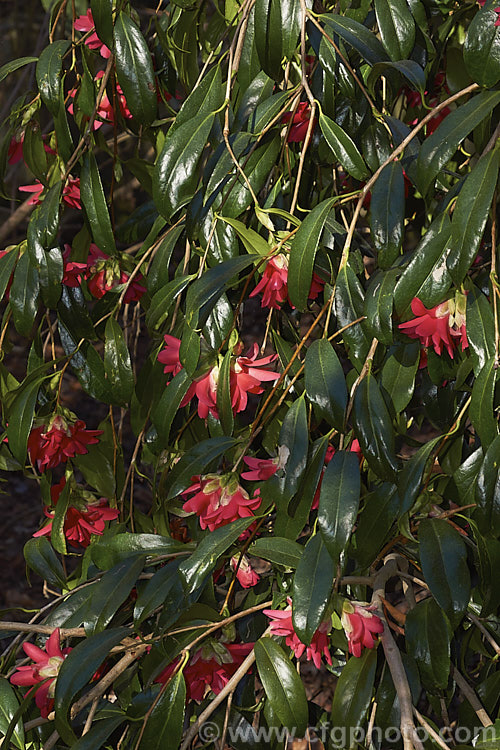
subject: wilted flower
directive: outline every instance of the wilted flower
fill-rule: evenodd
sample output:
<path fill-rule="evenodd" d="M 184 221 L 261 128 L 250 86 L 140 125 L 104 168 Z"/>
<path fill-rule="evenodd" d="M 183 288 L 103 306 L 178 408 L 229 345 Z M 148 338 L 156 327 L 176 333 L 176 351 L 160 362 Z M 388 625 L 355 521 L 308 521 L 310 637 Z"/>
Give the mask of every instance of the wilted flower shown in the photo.
<path fill-rule="evenodd" d="M 89 257 L 87 265 L 87 285 L 90 292 L 95 298 L 100 299 L 109 291 L 121 284 L 125 284 L 128 281 L 130 274 L 122 270 L 116 258 L 111 258 L 103 252 L 92 242 L 89 248 Z M 143 276 L 139 273 L 132 281 L 125 294 L 124 301 L 127 304 L 133 301 L 139 301 L 147 289 L 141 283 Z"/>
<path fill-rule="evenodd" d="M 280 309 L 282 303 L 287 300 L 292 308 L 294 308 L 288 296 L 288 288 L 287 284 L 288 274 L 288 260 L 286 254 L 279 254 L 269 259 L 265 267 L 262 278 L 250 295 L 252 297 L 262 292 L 261 307 L 266 307 L 276 309 Z M 316 299 L 318 295 L 324 287 L 324 283 L 320 277 L 315 273 L 313 273 L 312 281 L 308 299 Z"/>
<path fill-rule="evenodd" d="M 37 465 L 40 472 L 51 469 L 77 455 L 86 454 L 88 450 L 87 446 L 99 442 L 98 437 L 102 434 L 102 430 L 86 430 L 85 422 L 78 420 L 72 423 L 57 413 L 47 424 L 32 428 L 28 440 L 28 449 L 30 457 L 32 463 Z"/>
<path fill-rule="evenodd" d="M 208 687 L 216 694 L 220 693 L 229 680 L 241 665 L 244 660 L 253 648 L 254 643 L 228 644 L 210 639 L 197 651 L 192 655 L 183 671 L 186 687 L 186 699 L 201 702 Z M 179 662 L 178 657 L 156 678 L 155 682 L 163 683 L 168 680 Z"/>
<path fill-rule="evenodd" d="M 251 588 L 259 582 L 260 578 L 258 574 L 253 569 L 246 555 L 243 555 L 238 566 L 239 556 L 232 556 L 230 562 L 230 566 L 233 571 L 236 570 L 236 578 L 243 588 Z"/>
<path fill-rule="evenodd" d="M 23 644 L 23 648 L 27 656 L 34 662 L 32 665 L 20 666 L 10 678 L 11 683 L 18 686 L 32 686 L 43 683 L 36 691 L 35 701 L 43 718 L 47 718 L 54 705 L 55 683 L 60 668 L 65 658 L 72 649 L 70 647 L 60 650 L 60 630 L 56 628 L 45 643 L 45 651 L 30 643 Z"/>
<path fill-rule="evenodd" d="M 419 298 L 414 298 L 411 303 L 411 308 L 415 318 L 399 325 L 400 329 L 411 338 L 419 339 L 425 347 L 433 346 L 436 354 L 441 355 L 444 346 L 453 360 L 454 350 L 460 340 L 463 350 L 468 347 L 468 343 L 466 331 L 466 295 L 457 292 L 454 299 L 450 299 L 430 309 L 426 308 Z"/>
<path fill-rule="evenodd" d="M 283 123 L 288 123 L 292 118 L 292 124 L 289 130 L 287 138 L 287 142 L 301 142 L 305 140 L 309 124 L 311 108 L 308 102 L 300 102 L 294 115 L 292 112 L 287 112 L 283 115 L 282 120 Z M 314 126 L 316 122 L 316 117 L 315 120 Z"/>
<path fill-rule="evenodd" d="M 75 20 L 74 25 L 75 30 L 85 33 L 94 30 L 94 33 L 90 34 L 85 40 L 85 44 L 89 49 L 98 50 L 103 58 L 107 59 L 111 56 L 111 51 L 99 38 L 95 32 L 95 25 L 91 9 L 89 8 L 87 11 L 86 15 L 81 15 Z"/>
<path fill-rule="evenodd" d="M 199 516 L 201 528 L 212 531 L 239 518 L 253 517 L 253 512 L 261 505 L 260 491 L 256 489 L 252 498 L 240 485 L 236 476 L 231 473 L 226 475 L 214 474 L 209 474 L 202 476 L 194 476 L 195 483 L 181 494 L 185 496 L 190 493 L 195 493 L 183 504 L 183 509 L 188 512 L 194 512 Z"/>
<path fill-rule="evenodd" d="M 286 645 L 292 649 L 297 659 L 300 658 L 305 651 L 307 660 L 312 661 L 318 670 L 321 665 L 321 657 L 324 656 L 326 662 L 331 666 L 332 660 L 329 650 L 329 643 L 328 634 L 331 629 L 331 622 L 330 618 L 324 620 L 314 634 L 309 646 L 306 646 L 299 638 L 294 629 L 292 619 L 292 599 L 287 597 L 288 607 L 283 610 L 275 610 L 265 609 L 264 613 L 271 619 L 270 628 L 273 635 L 284 636 Z"/>
<path fill-rule="evenodd" d="M 92 535 L 102 535 L 107 521 L 115 520 L 119 515 L 118 509 L 109 508 L 108 499 L 102 498 L 85 502 L 82 497 L 81 507 L 70 506 L 66 512 L 63 531 L 66 538 L 73 546 L 85 548 L 90 544 Z M 50 536 L 52 531 L 52 521 L 55 512 L 45 506 L 44 511 L 47 518 L 52 519 L 49 523 L 33 534 L 34 537 L 45 536 Z M 51 488 L 51 496 L 52 502 L 55 506 L 66 483 L 65 476 L 59 483 Z"/>
<path fill-rule="evenodd" d="M 374 605 L 367 605 L 362 603 L 351 602 L 344 600 L 341 618 L 342 625 L 348 639 L 348 651 L 356 657 L 360 657 L 364 646 L 371 649 L 375 644 L 375 636 L 383 632 L 384 628 L 382 621 L 373 611 L 377 607 Z"/>

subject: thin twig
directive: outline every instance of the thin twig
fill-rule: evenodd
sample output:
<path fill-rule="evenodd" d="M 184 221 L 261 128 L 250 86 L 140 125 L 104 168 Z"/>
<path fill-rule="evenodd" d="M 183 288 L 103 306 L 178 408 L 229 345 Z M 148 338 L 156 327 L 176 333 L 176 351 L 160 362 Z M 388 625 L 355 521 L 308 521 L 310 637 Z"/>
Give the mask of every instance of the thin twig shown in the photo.
<path fill-rule="evenodd" d="M 475 692 L 456 667 L 452 663 L 452 676 L 461 691 L 466 698 L 484 727 L 488 727 L 494 724 L 483 707 Z"/>

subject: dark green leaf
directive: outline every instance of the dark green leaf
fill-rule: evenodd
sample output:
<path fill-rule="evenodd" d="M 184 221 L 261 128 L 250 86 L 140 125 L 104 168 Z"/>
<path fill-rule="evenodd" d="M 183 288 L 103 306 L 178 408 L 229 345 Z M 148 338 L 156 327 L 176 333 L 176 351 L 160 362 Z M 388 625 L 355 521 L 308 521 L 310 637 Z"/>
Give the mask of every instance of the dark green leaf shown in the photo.
<path fill-rule="evenodd" d="M 368 64 L 373 65 L 380 62 L 386 61 L 388 58 L 383 46 L 374 34 L 370 31 L 362 24 L 346 16 L 334 15 L 325 15 L 320 16 L 320 20 L 324 21 L 337 34 L 345 41 L 353 47 Z"/>
<path fill-rule="evenodd" d="M 128 718 L 125 713 L 120 713 L 111 717 L 95 720 L 92 724 L 88 732 L 80 737 L 76 742 L 72 742 L 71 746 L 72 750 L 94 750 L 105 746 L 105 742 L 113 732 L 116 729 Z"/>
<path fill-rule="evenodd" d="M 475 495 L 477 506 L 474 512 L 474 518 L 480 530 L 483 534 L 491 531 L 496 537 L 500 536 L 500 436 L 496 436 L 489 446 L 478 474 Z"/>
<path fill-rule="evenodd" d="M 230 437 L 217 437 L 204 440 L 194 446 L 182 456 L 170 472 L 169 477 L 169 487 L 167 499 L 171 499 L 181 493 L 192 483 L 191 480 L 194 475 L 205 473 L 211 462 L 218 458 L 235 445 L 235 439 Z"/>
<path fill-rule="evenodd" d="M 486 364 L 495 354 L 495 342 L 494 321 L 493 314 L 491 306 L 484 294 L 474 286 L 467 296 L 466 324 L 468 341 L 471 351 L 471 356 L 474 366 L 474 372 L 477 377 Z"/>
<path fill-rule="evenodd" d="M 15 59 L 6 63 L 0 67 L 0 82 L 4 80 L 8 75 L 14 72 L 20 68 L 30 63 L 37 62 L 38 58 L 36 57 L 30 57 L 28 56 Z"/>
<path fill-rule="evenodd" d="M 19 708 L 19 704 L 14 690 L 6 678 L 0 676 L 0 734 L 5 736 L 12 720 L 16 712 Z M 23 724 L 20 719 L 16 724 L 12 735 L 11 742 L 20 750 L 25 750 L 25 741 Z"/>
<path fill-rule="evenodd" d="M 155 119 L 157 110 L 157 94 L 153 66 L 150 52 L 140 30 L 137 26 L 124 11 L 118 14 L 114 28 L 115 52 L 115 60 L 118 79 L 131 113 L 142 125 L 148 125 Z"/>
<path fill-rule="evenodd" d="M 189 550 L 189 547 L 169 537 L 165 537 L 157 534 L 121 533 L 111 537 L 102 538 L 93 543 L 91 550 L 92 560 L 99 569 L 105 570 L 117 565 L 133 557 L 160 555 L 174 553 L 183 550 Z"/>
<path fill-rule="evenodd" d="M 140 591 L 136 603 L 134 611 L 134 620 L 136 627 L 162 605 L 163 605 L 171 589 L 176 587 L 179 581 L 178 568 L 180 563 L 176 562 L 170 562 L 165 566 L 158 569 L 153 576 Z"/>
<path fill-rule="evenodd" d="M 363 510 L 359 517 L 354 536 L 355 548 L 353 554 L 362 568 L 371 565 L 382 548 L 390 533 L 394 520 L 397 516 L 400 502 L 394 485 L 383 483 L 374 492 L 364 498 Z"/>
<path fill-rule="evenodd" d="M 137 750 L 163 750 L 167 747 L 178 747 L 182 736 L 186 698 L 186 688 L 183 675 L 179 671 L 172 679 L 160 697 L 147 721 L 145 730 Z"/>
<path fill-rule="evenodd" d="M 10 292 L 10 302 L 12 310 L 14 324 L 19 334 L 29 337 L 38 310 L 39 294 L 39 277 L 38 272 L 31 260 L 28 252 L 24 252 L 20 257 L 15 268 L 12 285 Z"/>
<path fill-rule="evenodd" d="M 399 161 L 393 161 L 383 169 L 373 188 L 370 206 L 370 222 L 373 241 L 378 252 L 378 260 L 380 268 L 388 268 L 392 265 L 399 255 L 401 247 L 404 225 L 405 206 L 404 191 L 404 180 L 402 167 Z"/>
<path fill-rule="evenodd" d="M 109 317 L 107 321 L 105 331 L 104 358 L 104 367 L 106 376 L 109 382 L 114 403 L 124 406 L 130 401 L 134 387 L 134 378 L 130 356 L 121 327 L 113 317 Z"/>
<path fill-rule="evenodd" d="M 319 339 L 311 344 L 307 351 L 305 361 L 305 385 L 307 397 L 315 406 L 321 417 L 327 420 L 329 424 L 339 430 L 343 429 L 348 396 L 346 384 L 342 366 L 332 345 L 325 339 Z"/>
<path fill-rule="evenodd" d="M 442 440 L 441 436 L 429 441 L 425 444 L 406 462 L 400 475 L 398 488 L 401 501 L 399 516 L 410 510 L 416 501 L 419 495 L 421 484 L 424 478 L 424 473 L 431 455 L 437 444 Z"/>
<path fill-rule="evenodd" d="M 80 188 L 82 201 L 90 226 L 94 240 L 100 250 L 109 255 L 116 255 L 115 241 L 107 204 L 95 158 L 89 151 L 84 158 L 81 174 Z"/>
<path fill-rule="evenodd" d="M 52 547 L 45 536 L 29 539 L 24 548 L 23 553 L 28 566 L 38 575 L 52 586 L 63 588 L 66 584 L 66 577 L 62 567 Z"/>
<path fill-rule="evenodd" d="M 366 649 L 360 658 L 351 657 L 342 671 L 336 687 L 332 704 L 331 717 L 331 722 L 334 727 L 345 727 L 347 736 L 346 741 L 341 746 L 347 748 L 354 748 L 357 744 L 353 738 L 354 734 L 352 730 L 360 727 L 363 723 L 365 715 L 371 701 L 374 682 L 377 658 L 376 649 Z"/>
<path fill-rule="evenodd" d="M 302 642 L 309 645 L 317 629 L 321 625 L 330 596 L 336 574 L 336 568 L 320 534 L 315 534 L 307 542 L 293 580 L 293 623 L 294 629 Z"/>
<path fill-rule="evenodd" d="M 48 45 L 41 53 L 36 66 L 36 76 L 38 88 L 43 101 L 53 116 L 57 116 L 60 106 L 60 89 L 62 69 L 62 59 L 64 55 L 68 50 L 70 46 L 70 42 L 66 40 L 58 40 Z"/>
<path fill-rule="evenodd" d="M 181 402 L 191 384 L 191 381 L 183 368 L 165 387 L 161 397 L 151 416 L 152 421 L 155 426 L 161 442 L 165 446 L 169 444 L 169 436 L 172 423 L 178 411 Z"/>
<path fill-rule="evenodd" d="M 93 635 L 102 631 L 106 628 L 119 608 L 126 601 L 144 566 L 144 557 L 141 555 L 132 557 L 121 562 L 106 572 L 93 591 L 93 606 L 84 624 L 86 630 L 89 635 Z"/>
<path fill-rule="evenodd" d="M 428 599 L 419 603 L 408 612 L 405 625 L 405 637 L 409 654 L 416 660 L 424 687 L 434 690 L 447 688 L 450 669 L 450 655 L 449 626 L 442 611 L 434 599 Z"/>
<path fill-rule="evenodd" d="M 190 93 L 179 111 L 171 128 L 174 131 L 182 125 L 186 123 L 192 122 L 193 118 L 198 117 L 205 116 L 218 110 L 222 105 L 224 101 L 224 88 L 222 83 L 222 79 L 220 66 L 217 65 L 208 72 L 196 87 Z"/>
<path fill-rule="evenodd" d="M 0 259 L 0 299 L 3 299 L 6 290 L 12 275 L 18 256 L 17 248 L 9 251 L 2 255 Z"/>
<path fill-rule="evenodd" d="M 395 283 L 398 273 L 398 269 L 389 269 L 388 271 L 372 275 L 365 299 L 365 312 L 367 319 L 366 324 L 373 336 L 377 338 L 380 342 L 389 345 L 393 342 L 392 321 L 393 299 Z"/>
<path fill-rule="evenodd" d="M 415 24 L 406 0 L 375 0 L 375 11 L 383 45 L 393 61 L 404 60 L 409 57 L 414 45 L 415 39 Z"/>
<path fill-rule="evenodd" d="M 304 220 L 300 226 L 293 240 L 290 256 L 288 274 L 288 291 L 291 302 L 297 307 L 302 310 L 306 309 L 312 281 L 314 262 L 322 231 L 333 204 L 334 200 L 328 199 L 317 205 Z"/>
<path fill-rule="evenodd" d="M 219 369 L 217 392 L 217 409 L 220 421 L 224 434 L 231 435 L 234 428 L 234 419 L 231 392 L 231 371 L 232 351 L 228 350 L 225 355 Z"/>
<path fill-rule="evenodd" d="M 263 537 L 256 540 L 249 548 L 249 554 L 269 561 L 273 563 L 294 569 L 298 566 L 304 550 L 303 546 L 287 538 L 279 537 Z"/>
<path fill-rule="evenodd" d="M 496 24 L 498 17 L 493 6 L 478 10 L 468 28 L 464 44 L 464 61 L 467 71 L 475 82 L 486 88 L 490 88 L 496 85 L 500 79 L 500 30 Z"/>
<path fill-rule="evenodd" d="M 335 158 L 344 168 L 351 175 L 358 180 L 365 180 L 368 176 L 369 172 L 359 151 L 355 143 L 345 131 L 332 119 L 321 113 L 319 119 L 319 125 L 325 139 L 333 153 Z"/>
<path fill-rule="evenodd" d="M 174 279 L 158 289 L 151 300 L 151 304 L 146 315 L 146 325 L 151 329 L 161 325 L 167 316 L 171 306 L 173 303 L 186 287 L 196 276 L 194 275 L 189 275 Z"/>
<path fill-rule="evenodd" d="M 90 3 L 96 32 L 100 40 L 106 44 L 110 50 L 113 46 L 113 18 L 112 13 L 113 7 L 112 0 L 91 0 Z"/>
<path fill-rule="evenodd" d="M 356 435 L 360 443 L 363 455 L 372 469 L 380 478 L 394 481 L 394 474 L 397 469 L 397 462 L 395 453 L 394 432 L 392 426 L 392 421 L 376 380 L 372 374 L 368 374 L 360 383 L 355 394 L 353 409 L 353 422 Z"/>
<path fill-rule="evenodd" d="M 495 356 L 487 361 L 475 380 L 472 390 L 471 401 L 469 411 L 469 415 L 471 422 L 480 438 L 484 449 L 486 449 L 498 435 L 497 420 L 493 409 L 494 403 L 494 395 L 497 370 L 495 364 Z"/>
<path fill-rule="evenodd" d="M 257 641 L 255 645 L 256 662 L 260 678 L 267 697 L 273 709 L 282 725 L 302 736 L 306 729 L 308 717 L 307 703 L 303 684 L 296 670 L 281 647 L 270 638 L 266 637 Z"/>
<path fill-rule="evenodd" d="M 381 378 L 381 384 L 391 398 L 396 413 L 399 413 L 405 409 L 410 402 L 415 388 L 415 378 L 418 368 L 420 356 L 420 347 L 419 342 L 415 341 L 390 350 L 390 354 L 383 366 Z"/>
<path fill-rule="evenodd" d="M 337 328 L 341 328 L 350 325 L 342 334 L 343 340 L 346 344 L 351 362 L 360 371 L 370 347 L 370 342 L 362 322 L 353 324 L 359 318 L 364 316 L 364 293 L 357 277 L 349 265 L 344 265 L 338 274 L 336 282 L 335 299 L 335 309 L 337 320 Z"/>
<path fill-rule="evenodd" d="M 318 515 L 318 524 L 323 540 L 336 568 L 346 547 L 356 520 L 360 497 L 360 476 L 358 456 L 354 453 L 347 451 L 337 451 L 326 467 L 321 485 Z"/>

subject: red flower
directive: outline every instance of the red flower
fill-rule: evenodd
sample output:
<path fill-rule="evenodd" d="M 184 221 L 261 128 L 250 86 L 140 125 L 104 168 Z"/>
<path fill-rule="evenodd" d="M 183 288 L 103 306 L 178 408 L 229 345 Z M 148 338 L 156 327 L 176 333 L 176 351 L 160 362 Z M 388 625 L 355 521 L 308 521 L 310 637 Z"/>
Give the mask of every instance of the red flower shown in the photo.
<path fill-rule="evenodd" d="M 259 582 L 260 578 L 258 574 L 253 569 L 250 564 L 246 555 L 243 555 L 236 571 L 236 578 L 243 588 L 251 588 Z M 230 566 L 233 572 L 238 564 L 239 556 L 233 556 L 230 560 Z"/>
<path fill-rule="evenodd" d="M 241 665 L 244 660 L 253 648 L 254 643 L 230 644 L 224 644 L 211 639 L 200 649 L 193 654 L 183 672 L 186 684 L 186 699 L 201 702 L 208 687 L 216 694 L 220 693 L 229 680 Z M 155 682 L 163 683 L 167 681 L 179 662 L 178 657 L 156 678 Z"/>
<path fill-rule="evenodd" d="M 109 507 L 107 499 L 101 497 L 98 501 L 85 503 L 81 509 L 70 505 L 65 517 L 64 528 L 64 534 L 66 538 L 73 546 L 85 548 L 90 544 L 92 535 L 102 535 L 107 521 L 115 520 L 119 515 L 119 511 Z M 60 483 L 51 487 L 51 496 L 53 504 L 56 505 L 59 497 L 66 483 L 64 476 Z M 34 537 L 45 536 L 50 536 L 52 529 L 52 520 L 45 526 L 33 534 Z M 45 506 L 44 511 L 47 518 L 53 519 L 55 513 Z"/>
<path fill-rule="evenodd" d="M 63 188 L 62 195 L 64 201 L 71 207 L 77 209 L 81 209 L 80 192 L 80 179 L 69 177 Z M 30 185 L 19 186 L 19 191 L 24 192 L 33 193 L 32 198 L 28 201 L 28 205 L 38 205 L 41 201 L 41 196 L 44 190 L 44 185 L 37 180 L 34 184 Z"/>
<path fill-rule="evenodd" d="M 73 649 L 69 648 L 60 649 L 60 630 L 56 628 L 46 642 L 45 651 L 30 643 L 23 644 L 23 649 L 27 655 L 35 664 L 18 667 L 16 672 L 10 677 L 10 681 L 13 685 L 22 686 L 32 686 L 44 682 L 37 690 L 35 701 L 43 718 L 47 718 L 54 705 L 55 682 L 60 668 L 66 656 Z"/>
<path fill-rule="evenodd" d="M 19 186 L 19 191 L 24 192 L 33 193 L 33 196 L 28 200 L 28 205 L 37 205 L 41 202 L 40 197 L 44 189 L 44 185 L 38 181 L 33 184 L 29 185 Z"/>
<path fill-rule="evenodd" d="M 13 136 L 10 142 L 8 153 L 8 163 L 12 165 L 17 163 L 23 159 L 23 150 L 24 132 L 22 132 L 19 137 Z"/>
<path fill-rule="evenodd" d="M 74 288 L 81 285 L 82 280 L 86 278 L 87 264 L 70 261 L 71 247 L 69 244 L 65 244 L 63 253 L 64 271 L 62 282 L 66 286 Z"/>
<path fill-rule="evenodd" d="M 161 363 L 165 365 L 164 370 L 164 374 L 171 374 L 174 376 L 183 369 L 182 365 L 180 362 L 179 353 L 181 342 L 178 338 L 165 333 L 164 338 L 166 346 L 162 349 L 157 358 Z"/>
<path fill-rule="evenodd" d="M 465 320 L 466 302 L 466 296 L 457 292 L 454 299 L 450 299 L 430 309 L 426 308 L 418 298 L 414 298 L 411 303 L 411 308 L 415 318 L 399 325 L 400 329 L 404 331 L 410 338 L 419 339 L 425 347 L 433 346 L 436 353 L 441 356 L 444 345 L 453 360 L 454 350 L 457 344 L 457 337 L 461 342 L 463 351 L 468 345 Z"/>
<path fill-rule="evenodd" d="M 292 308 L 295 309 L 288 296 L 288 288 L 287 284 L 288 270 L 288 260 L 285 254 L 279 254 L 269 259 L 267 263 L 260 281 L 250 295 L 252 297 L 262 292 L 262 296 L 261 307 L 267 307 L 275 309 L 280 309 L 282 303 L 287 300 Z M 318 295 L 324 287 L 324 283 L 320 277 L 314 272 L 308 299 L 316 299 Z"/>
<path fill-rule="evenodd" d="M 212 531 L 239 518 L 252 517 L 253 512 L 262 504 L 258 489 L 252 497 L 239 485 L 237 477 L 233 473 L 225 475 L 211 474 L 194 476 L 195 483 L 183 492 L 183 496 L 189 493 L 195 493 L 184 503 L 183 508 L 186 512 L 195 513 L 199 516 L 201 528 Z"/>
<path fill-rule="evenodd" d="M 95 32 L 85 39 L 85 45 L 89 47 L 89 49 L 98 50 L 103 58 L 108 59 L 112 52 L 101 41 Z M 91 9 L 88 9 L 86 15 L 81 15 L 75 20 L 74 25 L 75 30 L 80 31 L 85 33 L 94 30 L 95 26 Z"/>
<path fill-rule="evenodd" d="M 292 119 L 292 124 L 288 133 L 287 142 L 303 142 L 305 139 L 309 124 L 311 108 L 308 102 L 301 102 L 298 107 L 295 113 L 289 112 L 285 113 L 282 118 L 282 122 L 287 123 Z M 316 123 L 316 118 L 315 117 L 313 128 Z"/>
<path fill-rule="evenodd" d="M 264 614 L 271 618 L 270 628 L 273 635 L 280 636 L 284 636 L 286 645 L 292 649 L 297 659 L 305 652 L 308 661 L 312 661 L 318 670 L 321 665 L 321 657 L 324 656 L 327 663 L 331 665 L 332 661 L 329 649 L 329 643 L 328 634 L 331 629 L 331 622 L 330 618 L 323 621 L 315 633 L 309 646 L 306 646 L 299 638 L 294 629 L 292 621 L 292 602 L 289 596 L 287 600 L 289 606 L 284 610 L 273 610 L 265 609 Z"/>
<path fill-rule="evenodd" d="M 48 429 L 45 424 L 32 429 L 28 439 L 28 450 L 32 464 L 37 463 L 38 469 L 42 473 L 46 468 L 51 469 L 77 455 L 86 454 L 88 450 L 87 446 L 98 443 L 98 437 L 102 434 L 102 430 L 86 430 L 85 422 L 78 420 L 74 423 L 68 423 L 61 415 L 57 415 L 49 421 Z"/>
<path fill-rule="evenodd" d="M 244 456 L 243 460 L 250 468 L 252 470 L 241 473 L 241 477 L 248 480 L 265 481 L 275 474 L 278 469 L 279 457 L 271 459 L 260 459 L 249 456 Z"/>
<path fill-rule="evenodd" d="M 265 381 L 276 381 L 279 377 L 279 373 L 272 371 L 256 368 L 262 368 L 274 362 L 277 358 L 276 354 L 259 359 L 257 359 L 258 349 L 258 345 L 254 342 L 253 349 L 248 351 L 247 356 L 237 357 L 231 368 L 230 375 L 230 389 L 233 412 L 237 413 L 245 410 L 247 406 L 247 393 L 260 395 L 264 390 L 260 384 Z"/>
<path fill-rule="evenodd" d="M 92 127 L 93 130 L 97 130 L 105 123 L 113 124 L 115 120 L 115 114 L 112 104 L 109 99 L 106 91 L 104 91 Z M 116 97 L 122 116 L 126 119 L 131 119 L 132 117 L 122 90 L 118 82 L 116 85 Z M 73 88 L 68 93 L 69 98 L 74 99 L 77 93 L 77 89 Z M 74 102 L 71 102 L 67 109 L 70 114 L 74 116 Z M 95 77 L 98 82 L 104 75 L 104 71 L 99 71 Z M 88 116 L 84 116 L 84 120 L 89 120 Z"/>
<path fill-rule="evenodd" d="M 377 607 L 373 605 L 368 606 L 361 603 L 350 602 L 346 600 L 343 604 L 341 619 L 344 630 L 348 639 L 348 648 L 349 652 L 356 657 L 360 657 L 364 646 L 371 649 L 375 644 L 375 640 L 374 636 L 383 632 L 384 628 L 383 624 L 380 618 L 372 612 Z"/>
<path fill-rule="evenodd" d="M 87 265 L 87 285 L 90 292 L 95 298 L 100 299 L 109 291 L 119 285 L 124 284 L 128 281 L 130 274 L 121 270 L 117 258 L 111 258 L 104 253 L 92 242 L 89 248 L 89 259 Z M 139 273 L 133 280 L 128 288 L 123 300 L 126 304 L 131 302 L 140 300 L 146 289 L 141 283 L 143 276 Z"/>

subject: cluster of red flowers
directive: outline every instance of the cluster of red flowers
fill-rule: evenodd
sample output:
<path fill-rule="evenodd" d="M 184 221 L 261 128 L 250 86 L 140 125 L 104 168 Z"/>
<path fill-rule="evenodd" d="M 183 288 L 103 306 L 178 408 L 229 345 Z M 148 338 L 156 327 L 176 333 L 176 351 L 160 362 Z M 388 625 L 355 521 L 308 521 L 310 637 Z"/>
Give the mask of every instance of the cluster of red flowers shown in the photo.
<path fill-rule="evenodd" d="M 98 437 L 102 434 L 102 430 L 87 430 L 85 422 L 78 420 L 72 423 L 57 413 L 48 423 L 32 428 L 28 440 L 28 449 L 31 462 L 37 465 L 39 471 L 43 472 L 47 469 L 52 469 L 76 455 L 86 454 L 88 450 L 87 446 L 98 443 Z"/>
<path fill-rule="evenodd" d="M 219 694 L 229 680 L 241 665 L 246 657 L 254 647 L 253 643 L 227 644 L 212 639 L 207 641 L 204 646 L 194 653 L 190 658 L 183 672 L 186 683 L 186 699 L 201 702 L 208 688 L 215 694 Z M 176 658 L 156 679 L 156 682 L 163 683 L 168 680 L 178 665 L 180 658 Z"/>
<path fill-rule="evenodd" d="M 267 381 L 273 381 L 279 379 L 279 374 L 262 368 L 277 360 L 277 355 L 271 355 L 257 360 L 258 347 L 255 343 L 253 348 L 244 356 L 236 356 L 231 364 L 230 375 L 230 392 L 232 409 L 235 414 L 245 410 L 248 402 L 248 393 L 260 395 L 263 391 L 261 383 Z M 194 380 L 180 404 L 181 408 L 186 405 L 196 396 L 198 400 L 198 415 L 203 419 L 207 419 L 209 412 L 215 419 L 219 418 L 217 407 L 217 392 L 219 373 L 219 368 L 217 364 L 201 377 Z M 175 375 L 183 369 L 179 355 L 181 341 L 175 337 L 167 334 L 163 337 L 166 345 L 158 355 L 158 360 L 165 365 L 163 373 Z"/>
<path fill-rule="evenodd" d="M 292 619 L 292 601 L 289 596 L 287 599 L 288 606 L 283 610 L 277 610 L 265 609 L 264 613 L 271 619 L 270 628 L 273 635 L 281 636 L 285 637 L 285 642 L 293 651 L 296 658 L 300 658 L 305 651 L 307 661 L 312 661 L 318 670 L 321 665 L 321 657 L 324 656 L 326 663 L 332 665 L 332 659 L 329 650 L 329 642 L 328 635 L 331 629 L 331 619 L 329 618 L 324 620 L 314 634 L 309 646 L 306 646 L 299 638 L 294 629 Z"/>
<path fill-rule="evenodd" d="M 372 605 L 369 606 L 363 603 L 344 601 L 343 606 L 341 619 L 342 625 L 348 639 L 348 649 L 350 653 L 356 657 L 360 657 L 364 647 L 371 649 L 375 644 L 375 636 L 383 632 L 384 626 L 381 620 L 373 611 L 377 608 Z"/>
<path fill-rule="evenodd" d="M 78 263 L 70 260 L 71 248 L 67 243 L 63 254 L 64 264 L 64 274 L 62 283 L 70 287 L 79 287 L 82 280 L 86 280 L 89 291 L 95 298 L 100 299 L 110 290 L 128 281 L 130 274 L 122 270 L 117 259 L 111 258 L 101 251 L 95 244 L 91 243 L 89 249 L 89 255 L 86 263 Z M 125 294 L 124 303 L 140 300 L 146 289 L 141 282 L 144 280 L 142 274 L 138 274 L 132 281 Z"/>
<path fill-rule="evenodd" d="M 108 59 L 111 54 L 111 50 L 100 40 L 95 31 L 95 25 L 91 9 L 89 8 L 87 11 L 86 15 L 82 15 L 77 18 L 74 23 L 74 29 L 83 33 L 89 34 L 85 39 L 85 45 L 92 50 L 97 50 L 104 59 Z"/>
<path fill-rule="evenodd" d="M 201 528 L 212 531 L 239 518 L 251 517 L 253 512 L 262 504 L 258 488 L 252 497 L 241 487 L 235 474 L 231 473 L 226 475 L 214 474 L 208 474 L 203 476 L 197 475 L 193 477 L 194 483 L 182 493 L 183 497 L 193 494 L 184 504 L 183 508 L 186 512 L 195 513 L 199 518 Z"/>
<path fill-rule="evenodd" d="M 69 177 L 63 188 L 62 197 L 65 203 L 71 207 L 78 210 L 81 210 L 80 187 L 80 179 Z M 18 188 L 22 192 L 32 193 L 32 196 L 28 202 L 28 205 L 39 205 L 41 202 L 41 196 L 45 188 L 45 187 L 38 179 L 34 184 L 21 186 Z"/>
<path fill-rule="evenodd" d="M 68 508 L 65 516 L 63 532 L 69 543 L 76 547 L 86 548 L 90 545 L 92 535 L 102 535 L 104 531 L 106 522 L 116 519 L 119 515 L 118 509 L 109 507 L 107 499 L 101 498 L 97 500 L 82 501 L 78 507 L 72 506 Z M 52 531 L 52 521 L 55 512 L 45 505 L 44 513 L 47 518 L 51 519 L 49 523 L 33 534 L 34 537 L 45 536 L 50 536 Z M 61 481 L 51 488 L 52 505 L 56 505 L 60 495 L 66 484 L 66 480 L 64 476 Z"/>
<path fill-rule="evenodd" d="M 291 307 L 294 308 L 288 296 L 288 260 L 285 254 L 278 254 L 270 259 L 267 263 L 264 270 L 262 278 L 250 295 L 252 297 L 262 292 L 262 299 L 261 306 L 280 310 L 281 304 L 287 300 Z M 325 282 L 314 272 L 308 299 L 316 299 L 318 295 L 323 289 Z"/>
<path fill-rule="evenodd" d="M 437 355 L 441 355 L 443 350 L 443 344 L 452 360 L 454 355 L 454 349 L 461 343 L 462 351 L 469 346 L 466 331 L 466 295 L 456 292 L 454 299 L 449 299 L 428 310 L 418 298 L 412 299 L 411 308 L 415 318 L 399 325 L 400 329 L 411 338 L 419 339 L 424 347 L 433 347 Z"/>
<path fill-rule="evenodd" d="M 301 102 L 298 106 L 295 112 L 287 112 L 283 115 L 282 120 L 283 123 L 288 123 L 291 119 L 292 123 L 288 131 L 287 142 L 300 142 L 304 141 L 308 130 L 311 113 L 311 108 L 308 102 Z M 316 118 L 314 119 L 313 128 L 316 126 Z"/>

